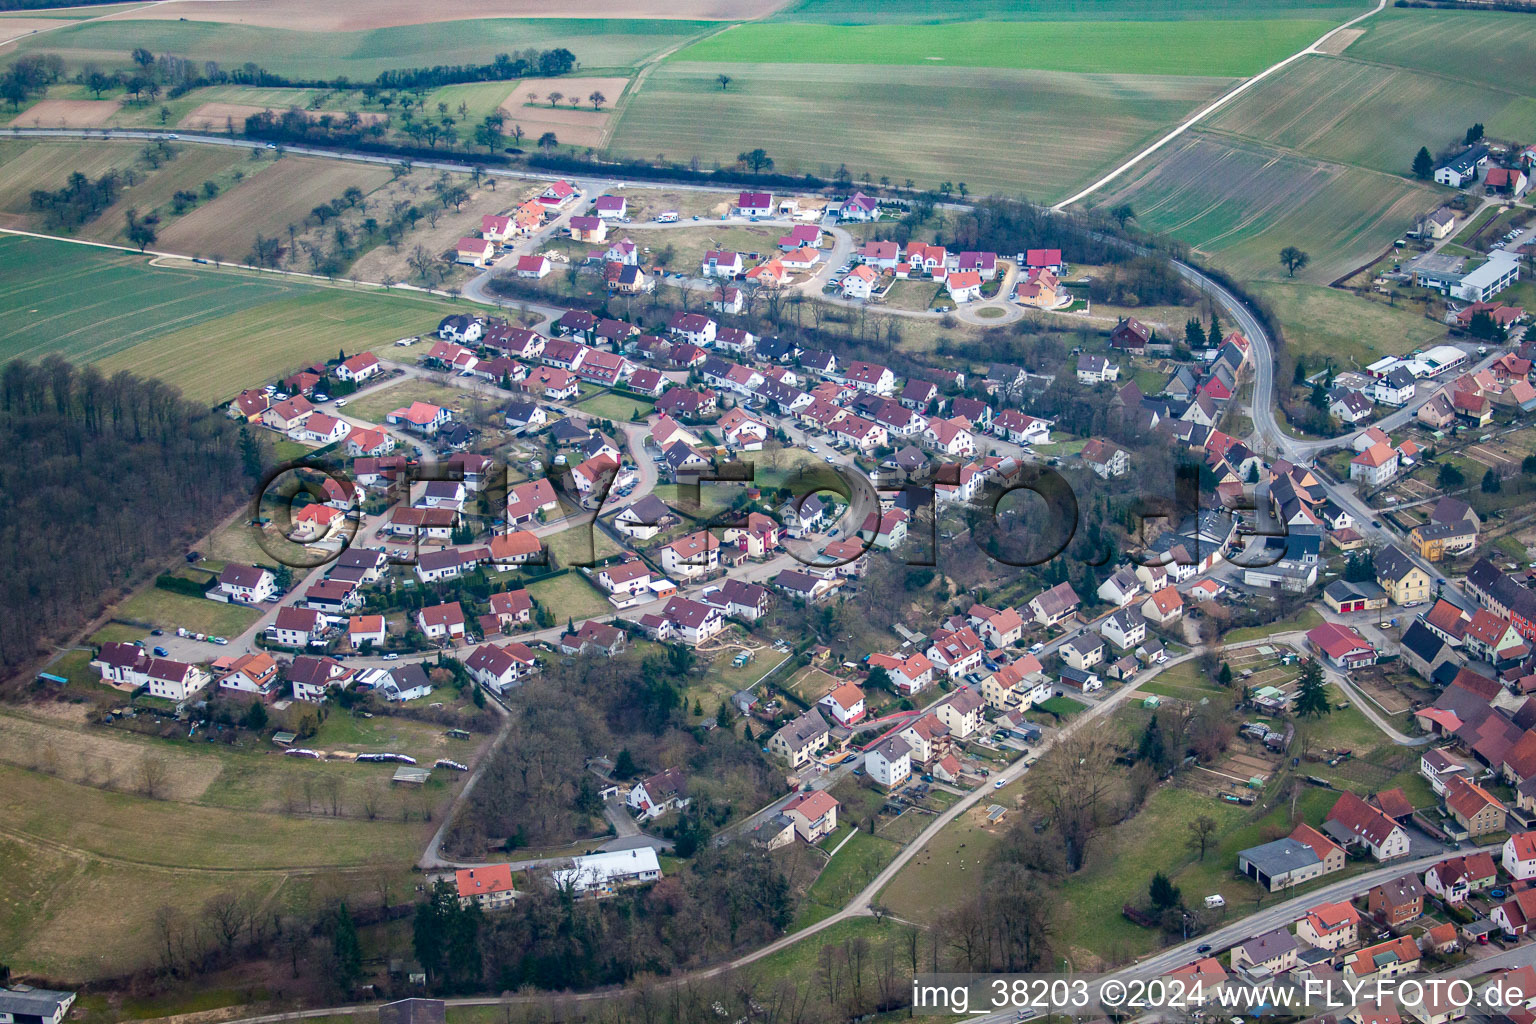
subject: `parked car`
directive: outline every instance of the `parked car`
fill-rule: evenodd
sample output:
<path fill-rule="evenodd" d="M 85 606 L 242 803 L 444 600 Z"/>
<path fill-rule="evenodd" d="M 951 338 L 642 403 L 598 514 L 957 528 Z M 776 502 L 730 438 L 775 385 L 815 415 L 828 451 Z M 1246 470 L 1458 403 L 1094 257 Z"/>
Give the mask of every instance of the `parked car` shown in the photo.
<path fill-rule="evenodd" d="M 152 651 L 156 657 L 165 658 L 169 656 L 168 650 L 162 646 L 155 646 Z"/>
<path fill-rule="evenodd" d="M 389 661 L 398 660 L 399 656 L 398 652 L 388 652 L 383 656 L 383 660 Z"/>

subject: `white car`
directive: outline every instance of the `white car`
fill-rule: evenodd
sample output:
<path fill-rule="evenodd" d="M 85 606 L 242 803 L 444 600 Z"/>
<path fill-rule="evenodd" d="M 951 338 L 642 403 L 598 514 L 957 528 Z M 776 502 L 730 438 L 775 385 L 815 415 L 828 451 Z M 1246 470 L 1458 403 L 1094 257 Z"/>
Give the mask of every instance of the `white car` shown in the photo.
<path fill-rule="evenodd" d="M 335 407 L 340 408 L 344 407 L 348 404 L 348 400 L 343 398 L 344 399 L 338 399 L 335 403 Z"/>
<path fill-rule="evenodd" d="M 811 453 L 818 453 L 818 448 L 814 445 L 807 445 L 807 450 Z"/>
<path fill-rule="evenodd" d="M 391 661 L 398 660 L 399 656 L 398 652 L 390 652 L 383 655 L 383 660 Z"/>
<path fill-rule="evenodd" d="M 993 781 L 994 789 L 1000 789 L 1004 787 L 1005 783 L 1003 779 L 998 779 Z"/>

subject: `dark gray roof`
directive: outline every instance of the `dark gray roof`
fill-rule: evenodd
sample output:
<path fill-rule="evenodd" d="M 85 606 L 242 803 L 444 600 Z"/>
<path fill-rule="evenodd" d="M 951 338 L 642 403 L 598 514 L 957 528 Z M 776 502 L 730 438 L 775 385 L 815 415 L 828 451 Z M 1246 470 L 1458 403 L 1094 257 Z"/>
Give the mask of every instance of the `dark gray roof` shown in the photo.
<path fill-rule="evenodd" d="M 1287 837 L 1238 852 L 1240 857 L 1253 865 L 1262 873 L 1270 878 L 1320 863 L 1318 855 L 1310 846 L 1295 839 Z"/>
<path fill-rule="evenodd" d="M 830 729 L 821 714 L 813 708 L 785 725 L 778 733 L 791 748 L 799 748 L 821 735 L 828 733 Z"/>
<path fill-rule="evenodd" d="M 1426 664 L 1432 664 L 1445 646 L 1443 639 L 1432 631 L 1422 620 L 1415 619 L 1404 633 L 1400 642 L 1402 648 L 1412 653 Z"/>
<path fill-rule="evenodd" d="M 1411 571 L 1417 567 L 1407 554 L 1395 545 L 1389 545 L 1374 555 L 1374 565 L 1377 578 L 1396 582 L 1401 580 Z"/>
<path fill-rule="evenodd" d="M 1283 955 L 1297 948 L 1296 940 L 1288 930 L 1282 927 L 1249 940 L 1241 945 L 1248 958 L 1255 963 L 1261 963 Z"/>
<path fill-rule="evenodd" d="M 15 988 L 0 989 L 0 1013 L 18 1016 L 37 1016 L 51 1019 L 58 1011 L 60 1004 L 74 1001 L 75 993 L 66 991 L 42 989 L 28 986 L 19 986 Z"/>
<path fill-rule="evenodd" d="M 1383 599 L 1386 595 L 1384 590 L 1378 585 L 1373 582 L 1336 580 L 1325 588 L 1324 593 L 1340 602 L 1355 599 L 1365 598 L 1371 600 Z"/>

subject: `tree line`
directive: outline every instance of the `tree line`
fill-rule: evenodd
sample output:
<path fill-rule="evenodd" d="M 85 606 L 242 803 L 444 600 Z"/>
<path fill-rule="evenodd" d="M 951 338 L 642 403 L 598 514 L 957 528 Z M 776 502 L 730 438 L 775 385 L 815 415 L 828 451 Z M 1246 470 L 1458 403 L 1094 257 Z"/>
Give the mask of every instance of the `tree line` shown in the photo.
<path fill-rule="evenodd" d="M 264 458 L 259 442 L 227 418 L 186 401 L 169 385 L 123 372 L 108 377 L 93 366 L 78 368 L 56 355 L 37 362 L 13 360 L 0 373 L 0 442 L 11 455 L 0 467 L 0 560 L 9 568 L 0 581 L 0 666 L 12 670 L 79 628 L 106 603 L 116 599 L 246 499 Z M 256 449 L 250 458 L 242 458 L 242 433 Z"/>

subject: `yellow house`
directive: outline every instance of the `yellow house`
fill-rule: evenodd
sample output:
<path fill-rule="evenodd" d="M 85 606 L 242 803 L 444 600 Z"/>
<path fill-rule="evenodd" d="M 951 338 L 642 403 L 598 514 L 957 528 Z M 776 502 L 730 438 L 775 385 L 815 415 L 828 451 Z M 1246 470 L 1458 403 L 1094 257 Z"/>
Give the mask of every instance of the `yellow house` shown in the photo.
<path fill-rule="evenodd" d="M 1408 555 L 1395 545 L 1390 545 L 1375 555 L 1374 559 L 1377 581 L 1394 604 L 1405 606 L 1425 601 L 1429 597 L 1431 580 L 1429 574 L 1415 564 Z"/>
<path fill-rule="evenodd" d="M 1477 529 L 1468 522 L 1455 523 L 1427 522 L 1414 527 L 1408 538 L 1422 558 L 1436 563 L 1447 557 L 1468 553 L 1475 548 L 1477 540 Z"/>

